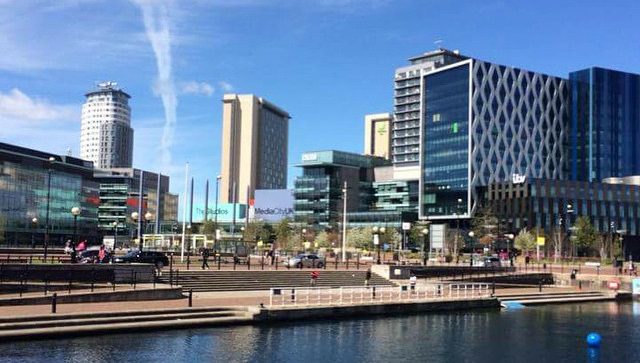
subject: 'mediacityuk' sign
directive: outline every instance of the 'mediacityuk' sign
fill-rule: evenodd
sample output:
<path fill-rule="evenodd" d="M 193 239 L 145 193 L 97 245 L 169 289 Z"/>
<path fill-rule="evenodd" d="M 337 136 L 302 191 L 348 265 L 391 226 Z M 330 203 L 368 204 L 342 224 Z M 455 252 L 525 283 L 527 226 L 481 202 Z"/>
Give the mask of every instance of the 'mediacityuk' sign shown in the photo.
<path fill-rule="evenodd" d="M 255 191 L 255 198 L 253 218 L 269 222 L 276 222 L 286 218 L 293 218 L 294 214 L 294 207 L 293 209 L 294 200 L 293 191 L 288 189 L 284 189 L 268 190 L 264 189 Z"/>

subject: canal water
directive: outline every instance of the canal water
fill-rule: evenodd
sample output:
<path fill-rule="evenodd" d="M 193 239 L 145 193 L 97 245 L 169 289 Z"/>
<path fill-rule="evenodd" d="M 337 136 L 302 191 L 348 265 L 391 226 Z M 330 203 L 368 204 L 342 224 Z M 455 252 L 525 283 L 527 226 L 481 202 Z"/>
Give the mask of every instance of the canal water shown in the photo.
<path fill-rule="evenodd" d="M 25 342 L 0 343 L 0 362 L 265 362 L 488 362 L 640 362 L 640 303 L 590 303 L 586 304 L 552 305 L 511 310 L 429 314 L 382 318 L 364 318 L 351 320 L 299 322 L 266 326 L 246 326 L 168 331 L 155 333 L 125 334 L 85 338 Z M 602 334 L 602 347 L 597 351 L 588 351 L 584 337 L 592 331 Z"/>

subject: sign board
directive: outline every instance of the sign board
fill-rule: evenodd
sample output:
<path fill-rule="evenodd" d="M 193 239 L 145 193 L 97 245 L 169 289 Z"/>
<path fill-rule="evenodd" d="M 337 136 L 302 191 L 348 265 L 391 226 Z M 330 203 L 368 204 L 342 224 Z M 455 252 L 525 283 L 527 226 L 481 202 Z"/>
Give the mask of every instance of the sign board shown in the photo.
<path fill-rule="evenodd" d="M 302 156 L 302 161 L 316 161 L 317 159 L 317 154 L 315 153 L 303 153 Z"/>
<path fill-rule="evenodd" d="M 411 229 L 411 223 L 409 222 L 403 222 L 402 225 L 402 230 L 407 231 Z"/>
<path fill-rule="evenodd" d="M 632 281 L 632 294 L 635 295 L 640 295 L 640 278 L 634 278 Z"/>
<path fill-rule="evenodd" d="M 601 263 L 599 262 L 585 262 L 585 266 L 600 267 L 601 265 Z"/>
<path fill-rule="evenodd" d="M 373 243 L 375 246 L 379 245 L 379 236 L 378 234 L 374 234 L 373 237 Z"/>
<path fill-rule="evenodd" d="M 444 249 L 444 244 L 446 233 L 446 225 L 442 224 L 430 224 L 430 231 L 429 235 L 430 239 L 430 245 L 431 249 Z"/>
<path fill-rule="evenodd" d="M 293 218 L 294 214 L 294 199 L 293 190 L 289 189 L 275 189 L 269 190 L 265 189 L 255 190 L 255 200 L 253 218 L 267 222 L 274 223 L 286 218 Z"/>
<path fill-rule="evenodd" d="M 538 236 L 536 240 L 537 246 L 544 246 L 545 244 L 545 237 L 541 236 Z"/>
<path fill-rule="evenodd" d="M 400 276 L 402 274 L 402 270 L 400 269 L 394 269 L 394 275 L 396 276 Z"/>
<path fill-rule="evenodd" d="M 515 184 L 521 184 L 525 183 L 526 180 L 526 176 L 515 173 L 513 174 L 512 175 L 512 183 Z"/>
<path fill-rule="evenodd" d="M 218 208 L 216 209 L 214 204 L 209 203 L 207 217 L 210 220 L 215 220 L 217 215 L 217 221 L 226 223 L 234 221 L 233 220 L 234 203 L 218 203 Z M 204 204 L 194 204 L 193 209 L 193 222 L 199 222 L 204 221 Z M 245 204 L 241 204 L 235 204 L 236 222 L 243 221 L 246 215 L 247 208 Z"/>

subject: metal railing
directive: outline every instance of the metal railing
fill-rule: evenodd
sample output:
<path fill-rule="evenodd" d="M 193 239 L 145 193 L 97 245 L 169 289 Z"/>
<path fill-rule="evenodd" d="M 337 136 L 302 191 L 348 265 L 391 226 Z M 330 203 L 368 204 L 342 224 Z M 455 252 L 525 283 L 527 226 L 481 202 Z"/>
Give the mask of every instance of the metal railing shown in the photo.
<path fill-rule="evenodd" d="M 381 285 L 369 286 L 319 287 L 270 288 L 270 306 L 312 306 L 335 305 L 344 305 L 387 302 L 425 301 L 455 299 L 467 299 L 488 297 L 492 295 L 491 283 L 439 283 L 433 284 L 412 286 L 408 285 L 394 286 Z"/>

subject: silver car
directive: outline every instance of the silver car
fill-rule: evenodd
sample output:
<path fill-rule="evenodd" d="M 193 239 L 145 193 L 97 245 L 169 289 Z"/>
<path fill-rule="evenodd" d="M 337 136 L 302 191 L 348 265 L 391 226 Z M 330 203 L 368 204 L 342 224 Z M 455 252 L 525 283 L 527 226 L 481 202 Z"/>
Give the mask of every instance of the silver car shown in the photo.
<path fill-rule="evenodd" d="M 291 268 L 301 268 L 305 267 L 314 268 L 324 268 L 324 260 L 315 254 L 300 254 L 291 258 L 285 262 L 285 266 Z"/>

